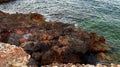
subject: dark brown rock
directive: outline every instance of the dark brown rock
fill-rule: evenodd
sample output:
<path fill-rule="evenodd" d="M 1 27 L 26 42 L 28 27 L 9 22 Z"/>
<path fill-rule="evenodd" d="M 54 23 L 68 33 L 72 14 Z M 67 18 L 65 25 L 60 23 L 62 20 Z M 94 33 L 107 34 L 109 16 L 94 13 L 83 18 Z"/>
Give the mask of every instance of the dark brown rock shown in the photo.
<path fill-rule="evenodd" d="M 11 0 L 0 0 L 0 3 L 9 2 Z"/>
<path fill-rule="evenodd" d="M 30 54 L 37 64 L 50 64 L 54 62 L 65 63 L 89 63 L 94 64 L 100 60 L 97 58 L 101 57 L 103 60 L 103 54 L 104 55 L 106 51 L 110 50 L 109 46 L 108 46 L 104 37 L 102 36 L 98 36 L 97 34 L 84 31 L 80 29 L 76 29 L 74 25 L 72 24 L 63 23 L 54 21 L 47 22 L 46 23 L 45 18 L 43 15 L 35 13 L 23 14 L 19 13 L 13 14 L 9 14 L 2 12 L 0 12 L 0 41 L 2 42 L 6 42 L 12 44 L 14 44 L 23 48 L 26 52 Z M 95 60 L 93 63 L 91 60 L 91 59 Z M 90 54 L 90 57 L 89 56 Z M 89 60 L 90 59 L 90 62 Z"/>

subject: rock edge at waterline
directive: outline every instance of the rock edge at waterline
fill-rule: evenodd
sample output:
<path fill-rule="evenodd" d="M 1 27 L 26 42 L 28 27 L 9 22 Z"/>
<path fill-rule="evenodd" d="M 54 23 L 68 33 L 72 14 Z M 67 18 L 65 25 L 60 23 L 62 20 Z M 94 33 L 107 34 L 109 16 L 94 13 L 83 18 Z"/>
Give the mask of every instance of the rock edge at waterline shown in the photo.
<path fill-rule="evenodd" d="M 96 64 L 96 63 L 104 61 L 105 62 L 109 62 L 110 57 L 106 55 L 106 52 L 110 50 L 110 48 L 105 39 L 103 36 L 100 36 L 95 33 L 91 32 L 84 31 L 79 28 L 77 28 L 72 24 L 65 23 L 54 21 L 45 21 L 46 18 L 42 15 L 37 13 L 31 13 L 25 14 L 19 13 L 11 14 L 0 11 L 0 42 L 2 42 L 16 45 L 17 46 L 22 47 L 25 51 L 31 55 L 31 59 L 35 61 L 33 62 L 32 60 L 30 64 L 36 64 L 36 65 L 40 64 L 45 65 L 50 64 L 55 62 L 62 63 L 71 63 Z"/>

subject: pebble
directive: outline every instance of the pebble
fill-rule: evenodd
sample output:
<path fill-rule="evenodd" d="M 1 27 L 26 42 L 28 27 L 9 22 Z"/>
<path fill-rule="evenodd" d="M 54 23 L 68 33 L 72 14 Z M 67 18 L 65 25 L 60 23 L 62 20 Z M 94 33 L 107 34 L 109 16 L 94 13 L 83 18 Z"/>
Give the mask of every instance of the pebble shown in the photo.
<path fill-rule="evenodd" d="M 59 67 L 57 66 L 51 66 L 54 67 Z"/>
<path fill-rule="evenodd" d="M 70 66 L 73 67 L 77 67 L 74 65 Z"/>

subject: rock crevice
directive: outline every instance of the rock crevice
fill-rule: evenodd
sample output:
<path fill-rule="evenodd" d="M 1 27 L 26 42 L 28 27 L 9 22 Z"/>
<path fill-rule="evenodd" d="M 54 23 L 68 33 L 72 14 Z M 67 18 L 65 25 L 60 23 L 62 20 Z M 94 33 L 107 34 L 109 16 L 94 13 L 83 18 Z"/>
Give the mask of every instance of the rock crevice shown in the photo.
<path fill-rule="evenodd" d="M 35 13 L 24 14 L 20 13 L 12 14 L 5 13 L 1 11 L 0 14 L 0 41 L 22 47 L 25 51 L 31 55 L 32 59 L 36 60 L 34 64 L 50 64 L 55 62 L 62 63 L 87 63 L 96 64 L 96 62 L 98 62 L 102 60 L 107 60 L 106 57 L 105 53 L 109 50 L 110 50 L 110 48 L 107 44 L 105 39 L 103 36 L 99 36 L 95 33 L 89 32 L 84 31 L 75 27 L 73 24 L 69 24 L 60 22 L 52 21 L 47 22 L 46 23 L 45 18 L 43 15 Z M 90 61 L 91 58 L 94 58 L 95 61 Z"/>

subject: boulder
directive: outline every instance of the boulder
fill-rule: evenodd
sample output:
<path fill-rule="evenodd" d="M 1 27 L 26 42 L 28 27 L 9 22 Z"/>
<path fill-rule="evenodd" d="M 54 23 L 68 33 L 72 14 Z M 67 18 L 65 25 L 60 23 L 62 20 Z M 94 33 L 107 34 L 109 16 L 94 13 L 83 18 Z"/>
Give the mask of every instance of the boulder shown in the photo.
<path fill-rule="evenodd" d="M 30 55 L 25 52 L 21 47 L 17 47 L 17 46 L 5 43 L 0 42 L 0 67 L 27 67 L 27 63 L 29 62 Z"/>

